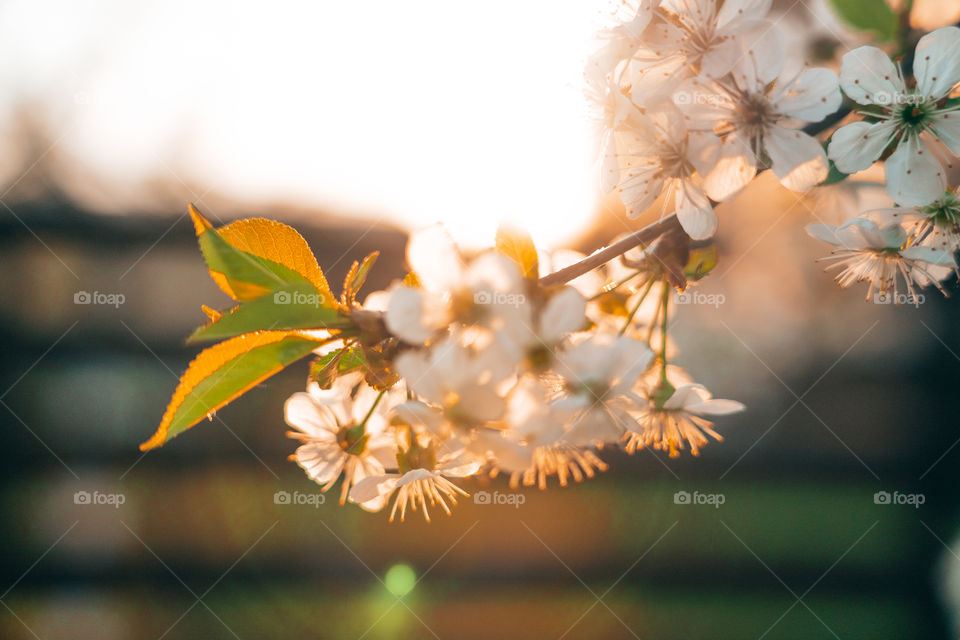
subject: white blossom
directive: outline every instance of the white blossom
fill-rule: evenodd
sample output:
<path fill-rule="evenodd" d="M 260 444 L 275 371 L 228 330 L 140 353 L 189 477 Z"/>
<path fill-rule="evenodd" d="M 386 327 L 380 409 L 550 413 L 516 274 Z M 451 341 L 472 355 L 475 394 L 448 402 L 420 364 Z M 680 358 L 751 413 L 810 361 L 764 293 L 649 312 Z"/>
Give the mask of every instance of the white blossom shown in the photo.
<path fill-rule="evenodd" d="M 297 431 L 288 432 L 289 436 L 302 442 L 292 457 L 326 492 L 343 475 L 342 491 L 340 501 L 342 505 L 351 486 L 369 476 L 383 474 L 385 469 L 396 466 L 396 441 L 387 429 L 384 414 L 387 402 L 377 406 L 378 392 L 363 384 L 359 376 L 350 375 L 338 379 L 332 390 L 325 391 L 313 384 L 307 392 L 296 393 L 288 399 L 285 405 L 286 422 Z M 361 383 L 355 395 L 350 390 Z"/>
<path fill-rule="evenodd" d="M 568 417 L 563 440 L 572 445 L 599 444 L 618 441 L 628 424 L 632 421 L 630 413 L 643 405 L 644 400 L 633 392 L 633 388 L 652 360 L 653 355 L 646 343 L 626 337 L 614 337 L 600 333 L 559 354 L 555 371 L 562 379 L 564 395 L 554 402 L 552 409 Z"/>
<path fill-rule="evenodd" d="M 452 482 L 449 478 L 460 478 L 474 475 L 481 466 L 472 456 L 465 455 L 462 450 L 443 454 L 436 451 L 433 445 L 422 446 L 416 443 L 411 449 L 416 449 L 416 466 L 409 468 L 401 467 L 400 472 L 371 476 L 356 484 L 349 494 L 349 500 L 369 510 L 379 510 L 388 502 L 393 493 L 398 492 L 389 518 L 392 523 L 399 508 L 400 520 L 404 521 L 408 505 L 414 510 L 422 508 L 425 519 L 430 522 L 429 506 L 439 506 L 449 516 L 451 512 L 449 507 L 457 504 L 457 495 L 468 496 L 469 494 Z"/>
<path fill-rule="evenodd" d="M 777 42 L 772 25 L 764 19 L 770 8 L 771 0 L 727 0 L 721 3 L 715 0 L 663 0 L 660 7 L 660 16 L 648 30 L 648 39 L 631 60 L 631 84 L 634 97 L 652 101 L 663 95 L 668 95 L 677 84 L 690 77 L 701 74 L 715 79 L 726 75 L 745 55 L 755 53 L 757 59 L 766 61 L 775 56 Z"/>
<path fill-rule="evenodd" d="M 844 288 L 854 283 L 866 280 L 869 284 L 866 299 L 870 299 L 875 290 L 884 302 L 886 296 L 892 294 L 895 301 L 898 297 L 898 281 L 902 276 L 910 299 L 915 299 L 915 286 L 939 285 L 939 281 L 948 275 L 953 261 L 952 254 L 935 247 L 910 244 L 910 238 L 900 222 L 880 220 L 883 224 L 866 217 L 857 217 L 837 226 L 822 224 L 808 225 L 807 230 L 810 235 L 837 247 L 827 259 L 836 261 L 827 268 L 838 268 L 837 282 Z"/>
<path fill-rule="evenodd" d="M 463 259 L 448 232 L 442 226 L 436 225 L 413 234 L 407 245 L 407 260 L 420 286 L 401 283 L 392 289 L 385 317 L 386 326 L 395 335 L 412 344 L 424 344 L 455 321 L 463 323 L 494 323 L 500 310 L 516 304 L 522 297 L 522 278 L 515 264 L 504 256 L 491 252 L 485 253 L 468 264 Z"/>
<path fill-rule="evenodd" d="M 758 74 L 753 64 L 739 65 L 728 81 L 711 81 L 704 78 L 694 78 L 683 83 L 674 94 L 673 100 L 689 118 L 688 127 L 711 131 L 723 137 L 723 146 L 717 166 L 705 179 L 705 192 L 718 202 L 727 199 L 749 183 L 756 174 L 760 158 L 767 157 L 774 173 L 786 188 L 804 192 L 822 181 L 828 176 L 828 162 L 821 144 L 811 136 L 796 128 L 802 122 L 818 122 L 839 108 L 841 99 L 837 76 L 833 71 L 821 68 L 808 68 L 795 75 L 784 74 L 780 63 L 772 60 L 769 64 L 775 77 L 772 81 Z"/>
<path fill-rule="evenodd" d="M 905 206 L 926 205 L 940 197 L 947 186 L 943 159 L 936 157 L 940 151 L 934 141 L 941 143 L 952 156 L 960 155 L 960 105 L 944 106 L 939 102 L 953 91 L 960 80 L 960 27 L 944 27 L 925 35 L 916 46 L 914 61 L 915 87 L 908 88 L 901 71 L 882 50 L 867 45 L 851 51 L 843 57 L 840 80 L 844 92 L 859 104 L 873 108 L 869 113 L 877 122 L 860 121 L 842 127 L 833 135 L 827 153 L 841 172 L 852 173 L 865 169 L 878 159 L 889 145 L 894 144 L 895 150 L 886 161 L 887 191 L 896 203 Z"/>
<path fill-rule="evenodd" d="M 725 415 L 741 411 L 745 408 L 741 403 L 731 400 L 715 399 L 702 384 L 685 384 L 673 389 L 670 385 L 662 383 L 648 388 L 647 394 L 648 404 L 635 415 L 638 428 L 629 430 L 624 436 L 624 447 L 631 454 L 638 449 L 651 446 L 655 449 L 669 452 L 670 457 L 676 457 L 688 445 L 693 456 L 699 455 L 699 449 L 708 442 L 707 434 L 719 442 L 723 439 L 713 428 L 713 423 L 703 415 Z"/>
<path fill-rule="evenodd" d="M 669 111 L 657 114 L 636 124 L 620 153 L 621 172 L 618 190 L 629 217 L 635 218 L 645 211 L 662 194 L 673 204 L 678 218 L 685 232 L 696 241 L 713 236 L 717 226 L 717 219 L 712 205 L 704 191 L 704 177 L 715 167 L 720 150 L 720 140 L 711 132 L 688 132 L 679 112 Z"/>

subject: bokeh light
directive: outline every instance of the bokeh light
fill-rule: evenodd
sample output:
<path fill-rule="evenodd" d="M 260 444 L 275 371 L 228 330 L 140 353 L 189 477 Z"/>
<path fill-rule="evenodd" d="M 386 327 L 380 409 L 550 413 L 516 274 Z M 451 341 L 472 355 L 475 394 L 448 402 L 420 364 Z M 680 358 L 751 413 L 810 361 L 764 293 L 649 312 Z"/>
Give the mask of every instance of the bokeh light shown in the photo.
<path fill-rule="evenodd" d="M 385 575 L 384 582 L 388 591 L 399 598 L 404 596 L 410 593 L 416 585 L 417 579 L 415 571 L 408 564 L 397 564 L 390 567 Z"/>

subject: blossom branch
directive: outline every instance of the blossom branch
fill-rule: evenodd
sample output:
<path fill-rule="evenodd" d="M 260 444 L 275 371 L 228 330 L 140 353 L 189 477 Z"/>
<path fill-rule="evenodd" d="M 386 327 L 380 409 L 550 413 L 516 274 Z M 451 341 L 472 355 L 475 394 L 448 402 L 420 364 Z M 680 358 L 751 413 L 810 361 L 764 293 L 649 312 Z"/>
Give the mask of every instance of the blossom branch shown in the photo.
<path fill-rule="evenodd" d="M 680 231 L 681 227 L 675 213 L 671 214 L 637 231 L 575 263 L 539 279 L 539 284 L 544 287 L 548 287 L 566 283 L 600 266 L 640 245 L 648 244 L 660 236 L 674 230 Z"/>

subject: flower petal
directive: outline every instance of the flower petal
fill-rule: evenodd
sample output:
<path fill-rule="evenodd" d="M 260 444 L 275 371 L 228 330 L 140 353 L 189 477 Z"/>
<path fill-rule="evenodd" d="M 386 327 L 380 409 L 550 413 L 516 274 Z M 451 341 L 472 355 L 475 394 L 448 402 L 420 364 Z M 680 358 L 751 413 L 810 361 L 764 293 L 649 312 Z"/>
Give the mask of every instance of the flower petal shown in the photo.
<path fill-rule="evenodd" d="M 945 266 L 954 264 L 954 259 L 952 253 L 935 247 L 921 246 L 913 246 L 901 251 L 901 255 L 909 259 L 922 261 L 937 265 Z"/>
<path fill-rule="evenodd" d="M 941 197 L 948 186 L 942 165 L 930 151 L 926 144 L 921 142 L 916 135 L 909 137 L 906 142 L 902 142 L 886 162 L 887 194 L 900 206 L 919 206 L 928 204 Z"/>
<path fill-rule="evenodd" d="M 960 110 L 938 114 L 932 117 L 932 130 L 938 139 L 949 151 L 954 156 L 960 156 Z"/>
<path fill-rule="evenodd" d="M 715 166 L 721 150 L 721 143 L 719 138 L 711 132 L 696 131 L 688 133 L 686 153 L 687 158 L 702 176 L 708 174 Z"/>
<path fill-rule="evenodd" d="M 357 504 L 366 510 L 375 511 L 382 509 L 387 502 L 386 498 L 395 490 L 400 479 L 400 474 L 386 474 L 384 475 L 367 477 L 355 484 L 350 490 L 348 497 L 349 501 Z"/>
<path fill-rule="evenodd" d="M 739 51 L 736 62 L 728 71 L 732 71 L 735 81 L 741 88 L 760 89 L 774 80 L 782 73 L 784 66 L 784 39 L 775 24 L 767 20 L 752 20 L 748 21 L 738 21 L 735 36 Z M 713 78 L 720 78 L 714 74 Z"/>
<path fill-rule="evenodd" d="M 603 135 L 604 139 L 602 144 L 601 153 L 601 186 L 604 193 L 608 193 L 614 189 L 619 181 L 620 176 L 617 156 L 616 135 L 614 131 L 606 131 Z"/>
<path fill-rule="evenodd" d="M 896 126 L 891 122 L 883 122 L 872 124 L 863 121 L 850 124 L 840 128 L 833 135 L 828 145 L 828 157 L 833 160 L 838 170 L 848 174 L 852 174 L 870 167 L 881 155 L 896 133 Z"/>
<path fill-rule="evenodd" d="M 950 26 L 940 28 L 927 34 L 920 39 L 915 49 L 914 66 L 914 74 L 917 80 L 917 89 L 923 95 L 938 99 L 947 95 L 960 80 L 960 28 Z"/>
<path fill-rule="evenodd" d="M 710 399 L 704 402 L 688 404 L 685 409 L 696 414 L 719 415 L 727 415 L 745 410 L 745 405 L 737 401 L 725 399 Z"/>
<path fill-rule="evenodd" d="M 544 307 L 540 319 L 540 337 L 549 345 L 553 345 L 567 335 L 582 328 L 585 322 L 586 300 L 577 290 L 571 287 L 566 287 L 559 292 L 553 295 Z"/>
<path fill-rule="evenodd" d="M 728 135 L 722 144 L 719 157 L 713 169 L 704 177 L 704 190 L 709 197 L 717 201 L 724 201 L 734 195 L 751 182 L 757 172 L 755 157 L 749 145 L 735 132 Z"/>
<path fill-rule="evenodd" d="M 336 433 L 339 428 L 335 415 L 332 410 L 316 401 L 307 392 L 299 392 L 292 395 L 285 403 L 284 411 L 287 424 L 302 431 L 313 438 L 327 442 L 333 442 L 336 438 Z"/>
<path fill-rule="evenodd" d="M 809 224 L 804 228 L 810 236 L 827 243 L 839 246 L 841 242 L 837 236 L 837 226 L 819 223 L 817 224 Z"/>
<path fill-rule="evenodd" d="M 717 218 L 712 206 L 706 196 L 700 188 L 690 184 L 689 181 L 683 181 L 677 186 L 675 200 L 677 218 L 685 232 L 692 240 L 703 240 L 713 236 L 718 226 Z"/>
<path fill-rule="evenodd" d="M 771 158 L 773 172 L 786 188 L 796 191 L 806 191 L 826 179 L 829 169 L 826 155 L 818 140 L 799 130 L 790 130 L 777 126 L 773 126 L 766 129 L 764 143 L 766 152 Z"/>
<path fill-rule="evenodd" d="M 347 456 L 337 443 L 309 443 L 298 447 L 295 453 L 295 459 L 298 465 L 302 467 L 309 477 L 319 484 L 325 484 L 337 478 L 340 474 Z"/>
<path fill-rule="evenodd" d="M 783 95 L 777 100 L 776 105 L 781 113 L 796 119 L 808 122 L 818 122 L 839 108 L 842 101 L 837 75 L 831 70 L 823 68 L 809 68 L 800 73 L 796 80 L 787 87 Z"/>
<path fill-rule="evenodd" d="M 717 15 L 716 20 L 717 27 L 723 27 L 731 23 L 735 20 L 757 20 L 765 18 L 769 11 L 772 4 L 772 0 L 726 0 Z"/>
<path fill-rule="evenodd" d="M 435 291 L 445 291 L 457 286 L 463 269 L 463 263 L 458 250 L 451 236 L 442 225 L 437 224 L 418 231 L 410 237 L 407 247 L 407 262 L 425 288 Z"/>
<path fill-rule="evenodd" d="M 639 216 L 650 207 L 659 195 L 664 181 L 657 176 L 659 169 L 658 165 L 651 163 L 637 163 L 626 168 L 624 177 L 618 190 L 621 200 L 625 206 L 627 215 L 632 219 Z"/>
<path fill-rule="evenodd" d="M 432 337 L 435 331 L 444 325 L 448 319 L 446 306 L 425 290 L 401 285 L 393 289 L 385 316 L 385 323 L 390 332 L 403 340 L 412 344 L 422 344 Z"/>
<path fill-rule="evenodd" d="M 895 97 L 903 94 L 905 90 L 903 82 L 896 68 L 888 55 L 876 47 L 862 46 L 843 55 L 840 78 L 840 85 L 847 96 L 861 104 L 876 104 L 889 105 L 895 103 Z"/>

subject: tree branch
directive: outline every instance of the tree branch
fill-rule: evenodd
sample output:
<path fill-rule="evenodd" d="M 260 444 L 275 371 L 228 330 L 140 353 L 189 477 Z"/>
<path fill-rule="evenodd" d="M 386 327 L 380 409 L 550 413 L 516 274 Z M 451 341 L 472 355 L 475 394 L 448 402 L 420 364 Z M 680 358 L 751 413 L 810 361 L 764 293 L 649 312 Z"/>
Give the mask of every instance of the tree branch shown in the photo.
<path fill-rule="evenodd" d="M 648 244 L 658 237 L 674 229 L 681 229 L 675 213 L 662 218 L 657 222 L 647 226 L 571 265 L 539 279 L 539 284 L 544 287 L 548 287 L 566 283 L 604 264 L 641 244 Z M 848 106 L 842 105 L 839 109 L 819 122 L 809 124 L 802 130 L 809 135 L 816 136 L 844 119 L 851 112 Z"/>
<path fill-rule="evenodd" d="M 818 122 L 807 124 L 802 130 L 810 136 L 816 136 L 843 120 L 849 114 L 851 110 L 847 105 L 843 104 L 837 111 L 827 116 L 822 120 Z"/>
<path fill-rule="evenodd" d="M 664 217 L 658 221 L 643 228 L 573 264 L 540 278 L 539 283 L 543 288 L 566 283 L 600 266 L 635 247 L 644 244 L 648 244 L 661 235 L 673 229 L 681 229 L 675 213 Z"/>

